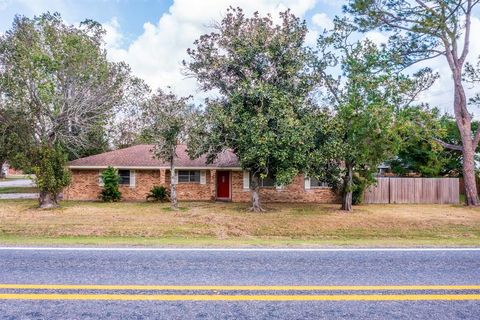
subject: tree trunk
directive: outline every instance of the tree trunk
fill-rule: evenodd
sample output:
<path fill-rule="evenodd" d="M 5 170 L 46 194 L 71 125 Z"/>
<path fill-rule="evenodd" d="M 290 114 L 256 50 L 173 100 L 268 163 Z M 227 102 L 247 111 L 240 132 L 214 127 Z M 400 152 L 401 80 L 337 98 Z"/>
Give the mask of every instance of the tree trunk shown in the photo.
<path fill-rule="evenodd" d="M 456 76 L 454 75 L 455 90 L 454 105 L 454 110 L 456 121 L 461 136 L 463 151 L 462 149 L 463 157 L 463 178 L 464 178 L 466 205 L 471 206 L 475 206 L 479 205 L 479 200 L 477 190 L 475 175 L 475 162 L 474 157 L 477 146 L 472 136 L 471 121 L 472 117 L 467 109 L 467 100 L 461 80 L 461 73 Z"/>
<path fill-rule="evenodd" d="M 39 196 L 39 207 L 42 209 L 49 209 L 58 207 L 58 203 L 57 196 L 47 191 L 40 191 Z"/>
<path fill-rule="evenodd" d="M 346 164 L 346 169 L 347 171 L 344 177 L 343 189 L 342 194 L 342 201 L 341 210 L 348 211 L 352 211 L 353 189 L 353 165 L 349 163 Z"/>
<path fill-rule="evenodd" d="M 5 175 L 3 170 L 3 166 L 5 163 L 5 161 L 1 159 L 0 160 L 0 179 L 5 178 Z"/>
<path fill-rule="evenodd" d="M 264 212 L 265 210 L 261 207 L 259 191 L 259 183 L 257 175 L 253 175 L 252 178 L 252 207 L 249 209 L 254 212 Z"/>
<path fill-rule="evenodd" d="M 170 171 L 171 173 L 171 188 L 170 192 L 171 206 L 173 210 L 178 210 L 178 206 L 176 190 L 176 186 L 177 182 L 176 180 L 175 169 L 172 162 Z"/>
<path fill-rule="evenodd" d="M 463 160 L 463 174 L 465 189 L 465 196 L 466 205 L 471 206 L 478 206 L 479 202 L 477 191 L 475 172 L 474 158 L 473 153 L 471 155 L 464 151 L 463 154 L 464 159 Z"/>

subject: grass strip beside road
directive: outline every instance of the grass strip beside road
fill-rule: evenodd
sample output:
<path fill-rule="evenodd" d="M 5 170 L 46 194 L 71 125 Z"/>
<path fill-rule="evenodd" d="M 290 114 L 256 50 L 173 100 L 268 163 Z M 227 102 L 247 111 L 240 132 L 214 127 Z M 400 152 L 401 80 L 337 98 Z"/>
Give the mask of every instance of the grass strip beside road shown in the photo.
<path fill-rule="evenodd" d="M 11 186 L 9 187 L 0 187 L 0 194 L 4 194 L 23 193 L 38 193 L 38 188 L 34 187 L 23 187 Z"/>
<path fill-rule="evenodd" d="M 466 238 L 443 239 L 421 238 L 406 239 L 392 238 L 364 239 L 311 239 L 253 238 L 232 238 L 228 239 L 206 238 L 197 238 L 167 237 L 163 238 L 125 237 L 79 236 L 42 237 L 38 236 L 13 236 L 0 234 L 0 246 L 25 246 L 54 247 L 107 247 L 158 248 L 272 248 L 423 248 L 433 248 L 437 247 L 444 248 L 454 248 L 458 247 L 467 248 L 477 248 L 480 242 L 476 239 Z"/>

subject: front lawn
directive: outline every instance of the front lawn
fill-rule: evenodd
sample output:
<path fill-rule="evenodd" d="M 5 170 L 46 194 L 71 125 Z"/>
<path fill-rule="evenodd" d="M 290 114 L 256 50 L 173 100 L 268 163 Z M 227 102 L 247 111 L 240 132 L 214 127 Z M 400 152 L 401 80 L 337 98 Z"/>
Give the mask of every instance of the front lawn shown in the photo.
<path fill-rule="evenodd" d="M 36 209 L 36 200 L 0 200 L 0 244 L 9 245 L 23 244 L 48 245 L 135 245 L 158 246 L 476 246 L 480 245 L 480 208 L 468 208 L 457 205 L 370 205 L 355 206 L 353 214 L 337 210 L 339 205 L 289 204 L 266 204 L 267 213 L 254 213 L 247 211 L 248 204 L 232 203 L 180 202 L 181 210 L 177 212 L 170 210 L 169 204 L 143 203 L 112 203 L 64 201 L 59 209 L 45 211 Z"/>

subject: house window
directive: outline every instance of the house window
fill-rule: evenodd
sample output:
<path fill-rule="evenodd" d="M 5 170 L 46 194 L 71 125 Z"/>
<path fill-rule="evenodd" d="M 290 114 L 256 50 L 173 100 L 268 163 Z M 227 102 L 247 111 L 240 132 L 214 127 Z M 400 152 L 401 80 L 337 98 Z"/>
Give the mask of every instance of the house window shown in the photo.
<path fill-rule="evenodd" d="M 324 181 L 322 181 L 312 177 L 311 179 L 310 177 L 310 186 L 313 188 L 324 188 L 329 187 L 328 183 Z"/>
<path fill-rule="evenodd" d="M 178 182 L 181 183 L 200 183 L 200 171 L 198 170 L 179 170 L 178 173 Z"/>
<path fill-rule="evenodd" d="M 259 179 L 259 187 L 274 187 L 275 185 L 275 180 L 272 174 L 268 174 L 267 177 L 263 178 L 264 179 Z M 253 180 L 252 176 L 251 178 L 250 176 L 250 180 Z"/>
<path fill-rule="evenodd" d="M 119 178 L 120 176 L 119 184 L 124 185 L 130 185 L 130 170 L 118 170 Z"/>

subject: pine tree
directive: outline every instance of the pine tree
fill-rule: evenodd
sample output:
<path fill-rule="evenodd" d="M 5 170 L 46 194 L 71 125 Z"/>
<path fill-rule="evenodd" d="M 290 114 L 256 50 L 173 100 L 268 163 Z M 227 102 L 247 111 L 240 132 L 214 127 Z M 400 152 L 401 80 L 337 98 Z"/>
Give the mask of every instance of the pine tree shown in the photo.
<path fill-rule="evenodd" d="M 102 201 L 107 202 L 115 202 L 121 200 L 121 193 L 119 190 L 119 182 L 120 178 L 118 172 L 115 168 L 109 166 L 107 169 L 102 172 L 101 177 L 103 184 L 103 189 L 100 195 Z"/>

